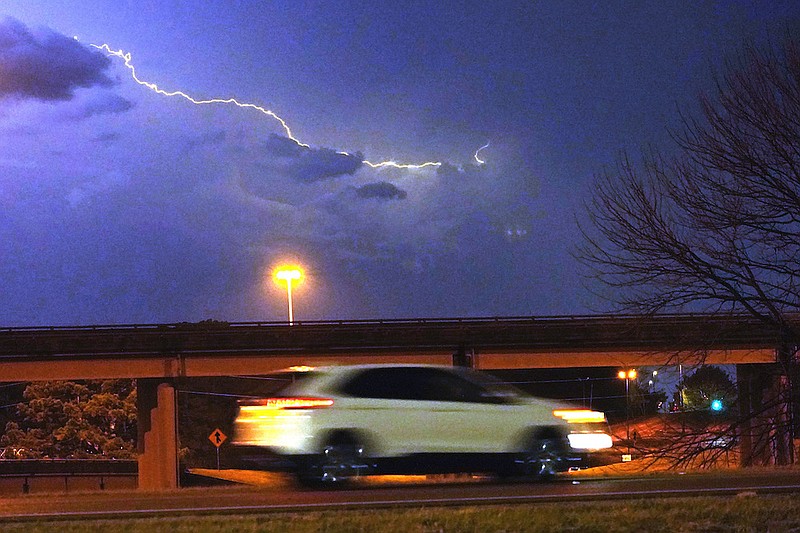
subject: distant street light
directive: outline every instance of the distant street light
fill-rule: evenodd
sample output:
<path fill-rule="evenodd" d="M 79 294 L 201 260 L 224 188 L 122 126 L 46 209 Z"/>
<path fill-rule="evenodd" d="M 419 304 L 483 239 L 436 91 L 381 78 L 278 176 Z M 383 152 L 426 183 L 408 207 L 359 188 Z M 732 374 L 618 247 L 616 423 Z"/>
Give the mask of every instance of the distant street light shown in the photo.
<path fill-rule="evenodd" d="M 626 439 L 628 443 L 628 453 L 630 453 L 630 408 L 629 385 L 630 380 L 636 379 L 637 375 L 637 371 L 634 368 L 626 371 L 621 369 L 618 373 L 618 378 L 625 380 L 626 398 Z"/>
<path fill-rule="evenodd" d="M 288 321 L 289 325 L 293 325 L 293 311 L 292 288 L 293 281 L 298 283 L 303 277 L 303 273 L 300 268 L 291 266 L 292 267 L 280 267 L 274 271 L 274 277 L 277 283 L 285 282 L 287 289 L 288 311 Z"/>

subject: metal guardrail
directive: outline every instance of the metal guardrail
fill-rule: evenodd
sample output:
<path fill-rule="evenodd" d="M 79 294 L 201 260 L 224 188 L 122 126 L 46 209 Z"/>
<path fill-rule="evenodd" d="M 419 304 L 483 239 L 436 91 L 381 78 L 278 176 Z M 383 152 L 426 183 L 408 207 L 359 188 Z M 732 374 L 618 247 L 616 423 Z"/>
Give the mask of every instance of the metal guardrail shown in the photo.
<path fill-rule="evenodd" d="M 51 474 L 62 475 L 129 474 L 134 474 L 138 472 L 138 464 L 136 460 L 110 460 L 88 459 L 2 459 L 0 463 L 0 476 L 21 475 L 26 475 L 30 476 Z"/>
<path fill-rule="evenodd" d="M 34 475 L 18 474 L 8 474 L 0 475 L 0 494 L 6 493 L 11 494 L 17 493 L 28 494 L 32 492 L 59 492 L 68 493 L 72 490 L 98 490 L 103 491 L 110 488 L 119 488 L 132 489 L 137 487 L 139 474 L 113 473 L 108 474 L 94 473 L 88 474 L 38 474 Z"/>
<path fill-rule="evenodd" d="M 30 327 L 0 328 L 0 361 L 15 361 L 57 358 L 104 356 L 136 358 L 167 354 L 193 355 L 238 354 L 336 353 L 342 351 L 365 353 L 392 349 L 454 351 L 466 348 L 476 350 L 557 349 L 681 349 L 691 345 L 692 349 L 739 347 L 775 347 L 779 340 L 777 328 L 762 323 L 749 316 L 698 314 L 644 316 L 628 315 L 582 315 L 509 317 L 299 321 L 291 325 L 284 322 L 237 322 L 205 321 L 194 323 Z"/>
<path fill-rule="evenodd" d="M 108 487 L 120 485 L 135 487 L 138 476 L 138 463 L 134 460 L 114 460 L 36 459 L 2 459 L 0 463 L 0 493 L 16 493 L 29 494 L 31 490 L 68 492 L 72 489 L 83 489 L 104 490 Z"/>
<path fill-rule="evenodd" d="M 687 313 L 685 314 L 664 314 L 647 316 L 631 314 L 561 315 L 523 316 L 467 317 L 400 318 L 396 319 L 351 319 L 294 321 L 292 327 L 334 326 L 401 325 L 485 324 L 540 323 L 570 322 L 617 323 L 624 321 L 673 321 L 694 323 L 700 320 L 717 320 L 754 321 L 749 315 L 721 315 L 705 313 Z M 198 322 L 180 322 L 156 324 L 149 323 L 77 325 L 22 326 L 10 326 L 0 327 L 0 332 L 34 332 L 61 331 L 90 332 L 119 331 L 136 330 L 143 331 L 196 330 L 257 327 L 288 327 L 287 321 L 246 321 L 232 322 L 212 320 L 206 320 Z"/>

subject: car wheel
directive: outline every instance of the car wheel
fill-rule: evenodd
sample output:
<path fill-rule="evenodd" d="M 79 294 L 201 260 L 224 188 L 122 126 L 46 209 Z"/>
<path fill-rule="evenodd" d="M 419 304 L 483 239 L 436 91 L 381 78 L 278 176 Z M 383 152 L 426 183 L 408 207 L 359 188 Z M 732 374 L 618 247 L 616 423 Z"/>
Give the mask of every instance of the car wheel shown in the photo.
<path fill-rule="evenodd" d="M 527 452 L 522 455 L 517 461 L 517 463 L 522 475 L 529 478 L 542 479 L 546 479 L 551 478 L 559 472 L 563 470 L 562 466 L 566 460 L 566 447 L 563 439 L 552 438 L 536 439 Z"/>
<path fill-rule="evenodd" d="M 337 437 L 328 441 L 323 447 L 320 453 L 306 461 L 299 471 L 299 479 L 303 484 L 314 486 L 338 485 L 366 474 L 372 468 L 365 451 L 365 447 L 348 435 Z"/>

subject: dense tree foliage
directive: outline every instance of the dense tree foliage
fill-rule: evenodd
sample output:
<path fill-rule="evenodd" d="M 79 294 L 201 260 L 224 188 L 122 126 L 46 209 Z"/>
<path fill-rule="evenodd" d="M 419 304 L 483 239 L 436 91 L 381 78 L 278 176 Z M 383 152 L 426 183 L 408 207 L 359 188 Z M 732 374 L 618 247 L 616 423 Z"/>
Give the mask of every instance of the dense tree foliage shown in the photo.
<path fill-rule="evenodd" d="M 728 375 L 722 368 L 705 364 L 686 377 L 677 385 L 683 397 L 683 409 L 687 411 L 697 411 L 709 413 L 727 411 L 732 411 L 736 400 L 736 387 Z"/>
<path fill-rule="evenodd" d="M 0 448 L 6 449 L 6 455 L 21 458 L 135 458 L 136 424 L 136 392 L 134 380 L 64 381 L 35 382 L 28 385 L 23 394 L 23 401 L 17 405 L 14 420 L 6 423 L 5 431 L 0 438 Z"/>

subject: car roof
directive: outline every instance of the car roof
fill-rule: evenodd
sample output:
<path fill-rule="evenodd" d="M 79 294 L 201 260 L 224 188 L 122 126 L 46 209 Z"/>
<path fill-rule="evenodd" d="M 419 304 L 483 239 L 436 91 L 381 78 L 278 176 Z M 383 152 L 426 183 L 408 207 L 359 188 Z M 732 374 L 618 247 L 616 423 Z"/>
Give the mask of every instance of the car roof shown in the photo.
<path fill-rule="evenodd" d="M 346 372 L 356 370 L 380 368 L 438 368 L 448 370 L 456 369 L 475 370 L 466 367 L 443 365 L 439 364 L 417 363 L 370 363 L 366 364 L 343 364 L 341 365 L 335 364 L 302 367 L 305 369 L 300 371 L 298 367 L 291 367 L 278 372 L 301 372 L 305 371 L 312 372 Z"/>
<path fill-rule="evenodd" d="M 308 374 L 313 379 L 300 381 L 296 386 L 301 389 L 315 389 L 339 382 L 358 372 L 375 369 L 394 368 L 426 368 L 457 372 L 461 370 L 469 370 L 462 367 L 456 367 L 443 365 L 408 363 L 372 363 L 368 364 L 354 364 L 311 366 L 303 367 L 301 371 L 296 367 L 291 367 L 274 374 L 292 373 L 296 375 Z"/>
<path fill-rule="evenodd" d="M 487 379 L 491 379 L 489 375 L 477 370 L 466 367 L 421 363 L 371 363 L 365 364 L 326 365 L 317 367 L 305 367 L 303 372 L 294 372 L 298 377 L 306 372 L 310 379 L 289 386 L 290 388 L 309 389 L 324 388 L 337 383 L 363 371 L 379 369 L 413 369 L 420 368 L 437 369 L 453 373 L 468 373 L 479 374 Z M 518 391 L 523 395 L 528 395 L 523 391 Z"/>

